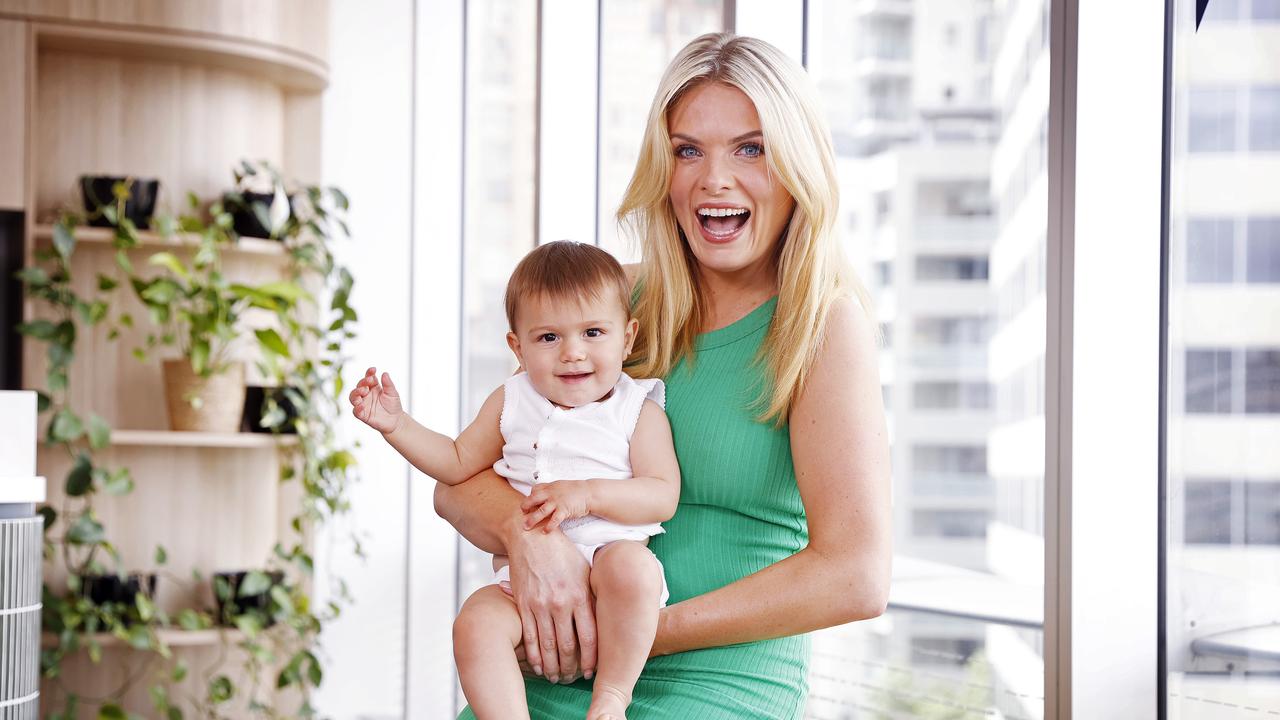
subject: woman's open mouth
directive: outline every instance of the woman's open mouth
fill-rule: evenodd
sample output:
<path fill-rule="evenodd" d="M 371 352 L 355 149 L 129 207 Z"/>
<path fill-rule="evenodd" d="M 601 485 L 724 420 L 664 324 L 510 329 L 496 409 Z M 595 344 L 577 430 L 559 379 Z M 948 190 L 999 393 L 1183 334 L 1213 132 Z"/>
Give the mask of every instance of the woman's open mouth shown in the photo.
<path fill-rule="evenodd" d="M 748 222 L 751 214 L 746 208 L 712 208 L 705 207 L 697 209 L 697 215 L 701 233 L 708 242 L 715 243 L 725 243 L 730 242 L 738 237 Z"/>

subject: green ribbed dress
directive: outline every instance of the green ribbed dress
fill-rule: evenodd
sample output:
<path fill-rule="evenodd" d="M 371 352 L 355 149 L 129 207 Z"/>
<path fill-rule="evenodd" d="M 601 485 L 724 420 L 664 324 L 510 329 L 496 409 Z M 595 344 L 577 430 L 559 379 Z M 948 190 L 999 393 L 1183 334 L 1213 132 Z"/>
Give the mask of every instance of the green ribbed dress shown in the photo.
<path fill-rule="evenodd" d="M 674 517 L 663 524 L 666 533 L 652 538 L 649 546 L 664 564 L 672 605 L 728 584 L 791 555 L 808 543 L 807 523 L 794 475 L 788 430 L 757 421 L 750 405 L 760 395 L 762 367 L 752 365 L 774 313 L 776 297 L 729 326 L 699 336 L 694 363 L 680 362 L 667 377 L 666 408 L 682 473 L 681 501 Z M 637 685 L 627 715 L 630 720 L 695 718 L 699 720 L 789 719 L 802 717 L 807 691 L 808 636 L 795 637 L 691 651 L 649 660 Z M 525 681 L 532 720 L 555 720 L 584 717 L 590 701 L 591 682 L 583 680 L 563 687 L 536 677 Z M 468 708 L 459 718 L 474 718 Z"/>

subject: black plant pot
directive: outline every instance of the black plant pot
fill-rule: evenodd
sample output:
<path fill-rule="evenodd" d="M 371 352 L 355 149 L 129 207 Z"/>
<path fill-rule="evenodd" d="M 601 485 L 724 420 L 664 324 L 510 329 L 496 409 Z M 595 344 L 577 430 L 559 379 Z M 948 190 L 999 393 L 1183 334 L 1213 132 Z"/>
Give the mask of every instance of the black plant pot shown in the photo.
<path fill-rule="evenodd" d="M 230 626 L 236 616 L 247 614 L 258 615 L 263 627 L 269 627 L 275 622 L 271 612 L 270 588 L 280 585 L 284 578 L 282 571 L 271 571 L 266 573 L 271 583 L 268 589 L 261 593 L 241 596 L 238 589 L 247 575 L 248 571 L 215 572 L 215 601 L 217 608 L 217 619 L 220 624 Z M 217 594 L 217 578 L 221 578 L 227 584 L 229 591 L 228 604 Z"/>
<path fill-rule="evenodd" d="M 271 237 L 270 229 L 265 225 L 254 208 L 254 204 L 260 204 L 264 213 L 269 213 L 269 209 L 275 195 L 268 193 L 236 192 L 224 194 L 223 199 L 224 208 L 231 214 L 233 222 L 233 228 L 238 236 L 267 239 Z"/>
<path fill-rule="evenodd" d="M 100 227 L 113 227 L 112 223 L 98 211 L 103 206 L 115 206 L 115 197 L 112 189 L 115 183 L 130 180 L 130 197 L 125 201 L 124 215 L 140 229 L 148 229 L 150 219 L 154 213 L 159 187 L 159 179 L 132 179 L 109 176 L 80 176 L 81 188 L 85 209 L 91 216 L 88 221 L 90 225 Z"/>
<path fill-rule="evenodd" d="M 154 597 L 157 576 L 153 573 L 132 573 L 123 578 L 114 574 L 83 576 L 81 580 L 81 594 L 96 606 L 118 605 L 125 624 L 131 624 L 137 613 L 136 606 L 136 596 L 142 594 L 149 598 Z"/>
<path fill-rule="evenodd" d="M 296 434 L 296 423 L 298 419 L 297 409 L 282 388 L 250 385 L 246 387 L 246 399 L 241 428 L 241 432 L 272 433 L 273 429 L 262 425 L 261 421 L 266 411 L 266 402 L 269 397 L 274 398 L 285 414 L 285 419 L 278 428 L 281 434 Z"/>

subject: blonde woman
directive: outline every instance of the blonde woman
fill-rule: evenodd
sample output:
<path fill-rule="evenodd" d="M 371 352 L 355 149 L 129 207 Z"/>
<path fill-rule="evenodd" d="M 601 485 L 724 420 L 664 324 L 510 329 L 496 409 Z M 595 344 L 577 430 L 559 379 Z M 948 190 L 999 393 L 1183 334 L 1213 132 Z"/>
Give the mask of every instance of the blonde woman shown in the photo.
<path fill-rule="evenodd" d="M 671 603 L 663 610 L 650 660 L 634 690 L 629 718 L 800 718 L 804 710 L 809 631 L 878 616 L 887 602 L 891 550 L 888 442 L 877 367 L 877 338 L 866 292 L 845 266 L 834 229 L 838 200 L 830 135 L 804 71 L 774 47 L 755 39 L 714 33 L 694 40 L 670 63 L 654 99 L 637 167 L 618 215 L 640 239 L 642 262 L 632 272 L 640 330 L 628 373 L 666 379 L 668 412 L 683 480 L 679 509 L 650 547 L 666 568 Z M 545 678 L 529 677 L 525 687 L 532 718 L 583 717 L 591 697 L 591 683 L 577 678 L 594 670 L 598 650 L 585 562 L 565 537 L 523 531 L 518 494 L 491 472 L 452 488 L 437 488 L 437 510 L 479 547 L 509 556 L 513 596 L 521 613 L 527 664 Z"/>

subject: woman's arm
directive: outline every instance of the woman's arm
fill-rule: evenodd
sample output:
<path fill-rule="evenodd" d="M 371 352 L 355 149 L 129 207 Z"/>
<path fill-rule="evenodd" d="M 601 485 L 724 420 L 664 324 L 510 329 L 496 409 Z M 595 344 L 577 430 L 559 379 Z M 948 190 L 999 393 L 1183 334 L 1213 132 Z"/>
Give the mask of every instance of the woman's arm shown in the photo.
<path fill-rule="evenodd" d="M 806 512 L 810 536 L 810 544 L 796 554 L 726 586 L 663 609 L 652 655 L 786 636 L 878 616 L 887 604 L 891 559 L 890 467 L 887 432 L 878 372 L 878 354 L 869 319 L 851 300 L 837 301 L 828 318 L 824 341 L 805 387 L 790 416 L 790 435 L 797 482 Z"/>
<path fill-rule="evenodd" d="M 531 666 L 553 682 L 582 673 L 594 673 L 597 654 L 596 632 L 589 583 L 589 567 L 579 551 L 561 532 L 524 531 L 520 503 L 524 498 L 491 468 L 459 485 L 451 486 L 437 484 L 434 498 L 436 513 L 452 524 L 464 537 L 483 550 L 509 556 L 512 595 L 521 616 L 525 651 Z"/>

